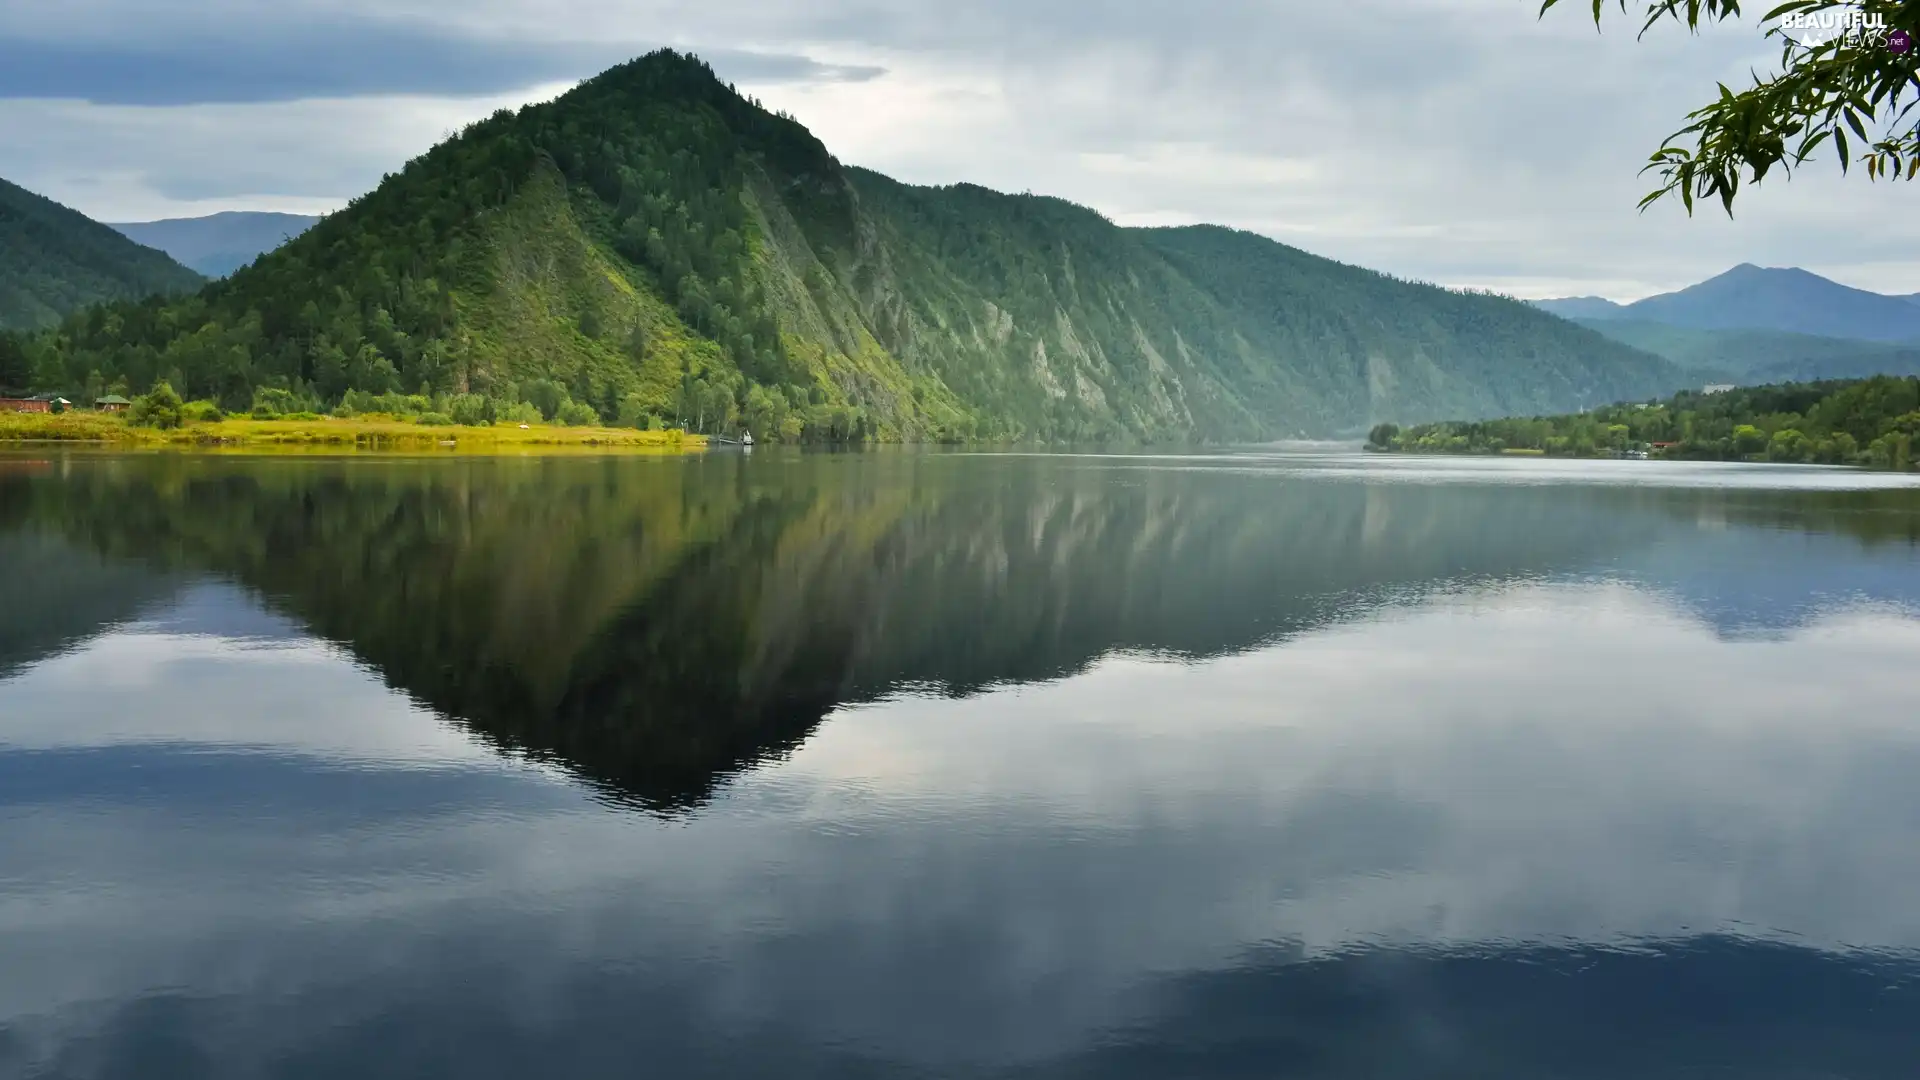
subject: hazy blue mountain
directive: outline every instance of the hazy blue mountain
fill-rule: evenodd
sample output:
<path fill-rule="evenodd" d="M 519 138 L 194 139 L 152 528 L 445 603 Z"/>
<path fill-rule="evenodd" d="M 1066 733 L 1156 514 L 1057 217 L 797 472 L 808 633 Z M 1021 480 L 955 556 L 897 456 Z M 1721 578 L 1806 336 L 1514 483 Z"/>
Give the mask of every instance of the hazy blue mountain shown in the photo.
<path fill-rule="evenodd" d="M 73 310 L 102 300 L 143 298 L 156 293 L 190 292 L 202 284 L 200 277 L 160 251 L 144 247 L 72 209 L 0 179 L 0 330 L 37 328 L 51 325 Z"/>
<path fill-rule="evenodd" d="M 1757 368 L 1738 381 L 1754 383 L 1809 382 L 1822 380 L 1863 378 L 1877 375 L 1920 376 L 1920 344 L 1902 346 L 1888 345 L 1877 350 L 1867 349 L 1821 357 L 1809 357 L 1782 359 Z"/>
<path fill-rule="evenodd" d="M 1745 263 L 1697 285 L 1625 304 L 1590 296 L 1535 301 L 1533 305 L 1633 347 L 1656 354 L 1701 374 L 1747 382 L 1800 381 L 1920 372 L 1920 294 L 1885 295 L 1848 287 L 1799 268 L 1766 268 Z"/>
<path fill-rule="evenodd" d="M 1577 321 L 1585 319 L 1598 320 L 1624 317 L 1624 306 L 1610 300 L 1596 296 L 1582 296 L 1532 301 L 1534 306 L 1559 316 Z"/>
<path fill-rule="evenodd" d="M 1744 263 L 1720 275 L 1677 292 L 1650 297 L 1626 306 L 1627 316 L 1675 325 L 1711 329 L 1745 328 L 1778 330 L 1832 337 L 1887 341 L 1920 340 L 1920 307 L 1902 299 L 1845 286 L 1798 268 L 1763 268 Z"/>
<path fill-rule="evenodd" d="M 1674 292 L 1661 294 L 1623 305 L 1594 296 L 1534 301 L 1535 306 L 1565 318 L 1585 320 L 1626 319 L 1706 330 L 1769 330 L 1830 338 L 1893 342 L 1920 341 L 1920 295 L 1885 295 L 1845 286 L 1800 268 L 1766 268 L 1743 263 L 1718 276 Z"/>
<path fill-rule="evenodd" d="M 1672 325 L 1636 318 L 1574 318 L 1575 322 L 1624 344 L 1665 357 L 1684 367 L 1706 373 L 1723 374 L 1745 380 L 1764 374 L 1802 381 L 1861 376 L 1877 373 L 1908 374 L 1920 363 L 1920 346 L 1818 336 L 1774 330 L 1746 329 L 1703 329 Z"/>
<path fill-rule="evenodd" d="M 115 223 L 110 226 L 141 244 L 164 251 L 178 261 L 208 277 L 223 277 L 304 232 L 320 219 L 312 216 L 265 212 L 223 212 L 207 216 L 132 223 Z"/>

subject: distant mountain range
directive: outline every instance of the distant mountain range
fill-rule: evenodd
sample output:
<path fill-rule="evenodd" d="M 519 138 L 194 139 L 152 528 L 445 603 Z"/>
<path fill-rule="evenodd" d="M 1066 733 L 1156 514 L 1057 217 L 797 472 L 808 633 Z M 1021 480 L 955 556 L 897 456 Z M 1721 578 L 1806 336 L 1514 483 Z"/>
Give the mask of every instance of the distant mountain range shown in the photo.
<path fill-rule="evenodd" d="M 76 308 L 105 300 L 135 299 L 158 293 L 189 293 L 204 284 L 201 276 L 159 251 L 139 244 L 76 211 L 0 179 L 0 330 L 34 329 L 51 325 Z"/>
<path fill-rule="evenodd" d="M 1655 353 L 1709 377 L 1748 382 L 1797 381 L 1878 374 L 1920 374 L 1920 294 L 1887 295 L 1845 286 L 1800 268 L 1766 268 L 1745 264 L 1687 288 L 1625 304 L 1593 296 L 1535 301 L 1535 305 L 1630 346 Z"/>
<path fill-rule="evenodd" d="M 179 262 L 210 278 L 224 277 L 306 231 L 320 219 L 312 216 L 265 212 L 223 212 L 208 216 L 130 223 L 110 223 L 110 227 L 141 244 L 164 251 Z"/>

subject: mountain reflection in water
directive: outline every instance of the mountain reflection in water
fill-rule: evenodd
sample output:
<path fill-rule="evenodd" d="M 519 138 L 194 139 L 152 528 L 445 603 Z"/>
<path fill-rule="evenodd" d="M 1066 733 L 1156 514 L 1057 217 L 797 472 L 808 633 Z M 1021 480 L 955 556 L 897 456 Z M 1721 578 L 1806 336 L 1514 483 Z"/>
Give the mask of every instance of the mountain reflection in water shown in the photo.
<path fill-rule="evenodd" d="M 1910 704 L 1920 648 L 1920 491 L 1846 489 L 1825 473 L 1684 472 L 1650 484 L 1609 466 L 1541 485 L 1526 471 L 1424 475 L 1337 454 L 1167 458 L 767 453 L 682 460 L 71 458 L 52 470 L 0 474 L 0 547 L 20 584 L 0 620 L 0 866 L 0 1066 L 33 1075 L 706 1075 L 1897 1076 L 1920 1055 L 1920 917 L 1910 853 L 1920 838 L 1920 729 Z"/>

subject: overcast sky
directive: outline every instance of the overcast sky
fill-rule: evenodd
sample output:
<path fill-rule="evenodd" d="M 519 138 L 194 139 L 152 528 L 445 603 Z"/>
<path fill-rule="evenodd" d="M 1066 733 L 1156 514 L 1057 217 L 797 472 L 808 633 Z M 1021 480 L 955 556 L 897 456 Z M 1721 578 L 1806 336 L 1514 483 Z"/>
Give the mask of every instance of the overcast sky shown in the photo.
<path fill-rule="evenodd" d="M 1405 277 L 1535 296 L 1595 293 L 1625 300 L 1694 282 L 1741 262 L 1804 266 L 1846 283 L 1884 291 L 1920 291 L 1918 188 L 1840 178 L 1830 161 L 1752 193 L 1731 223 L 1715 209 L 1686 220 L 1676 204 L 1638 214 L 1639 165 L 1688 110 L 1778 58 L 1754 20 L 1696 37 L 1671 27 L 1637 43 L 1625 19 L 1597 35 L 1578 2 L 1537 21 L 1537 0 L 1076 0 L 10 0 L 0 8 L 0 175 L 104 220 L 137 220 L 239 209 L 333 210 L 463 124 L 502 106 L 547 98 L 610 64 L 663 44 L 698 52 L 744 91 L 797 115 L 841 158 L 918 184 L 964 181 L 1086 202 L 1123 224 L 1224 223 Z"/>

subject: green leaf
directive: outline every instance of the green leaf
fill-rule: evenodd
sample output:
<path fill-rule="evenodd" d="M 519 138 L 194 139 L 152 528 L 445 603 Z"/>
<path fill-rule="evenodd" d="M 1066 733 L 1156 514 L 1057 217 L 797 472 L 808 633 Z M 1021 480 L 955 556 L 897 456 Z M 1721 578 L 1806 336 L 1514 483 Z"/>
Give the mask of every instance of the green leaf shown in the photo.
<path fill-rule="evenodd" d="M 1844 115 L 1845 120 L 1853 132 L 1864 142 L 1870 141 L 1856 111 L 1848 110 Z"/>

